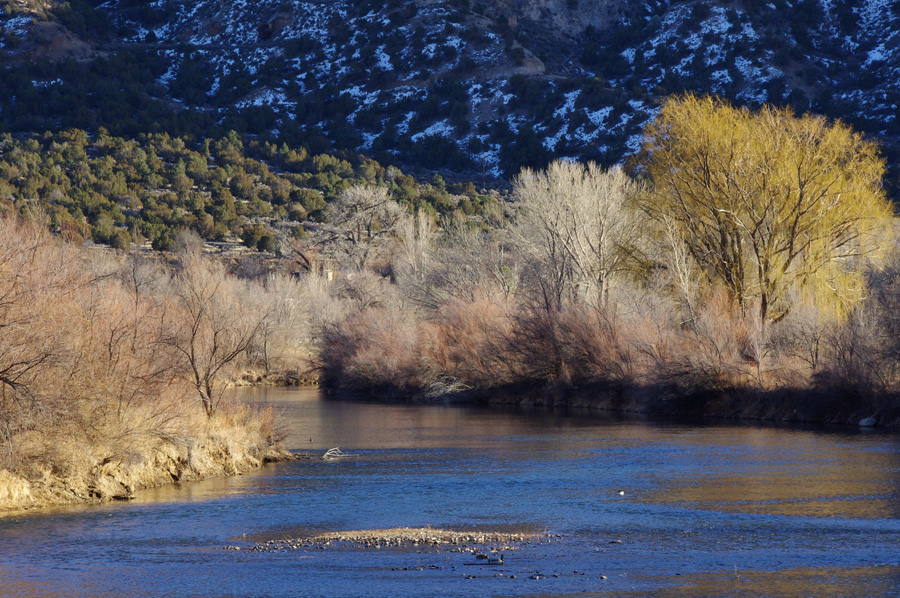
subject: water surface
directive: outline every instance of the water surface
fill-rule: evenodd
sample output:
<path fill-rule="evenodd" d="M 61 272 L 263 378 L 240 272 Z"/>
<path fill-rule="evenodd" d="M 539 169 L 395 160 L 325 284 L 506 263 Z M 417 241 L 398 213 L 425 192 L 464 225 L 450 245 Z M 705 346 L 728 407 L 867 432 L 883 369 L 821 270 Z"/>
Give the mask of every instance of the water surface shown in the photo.
<path fill-rule="evenodd" d="M 702 426 L 615 420 L 596 414 L 485 410 L 476 408 L 387 405 L 324 401 L 315 390 L 253 389 L 249 399 L 283 410 L 288 445 L 311 459 L 267 466 L 260 472 L 139 492 L 134 502 L 63 508 L 0 520 L 0 596 L 195 596 L 199 597 L 378 596 L 898 596 L 900 590 L 900 443 L 895 435 L 747 426 Z M 362 550 L 344 547 L 273 554 L 222 550 L 226 545 L 248 547 L 260 540 L 294 537 L 318 531 L 428 525 L 436 527 L 542 531 L 562 536 L 506 554 L 503 566 L 475 567 L 471 555 L 432 550 Z M 339 461 L 322 461 L 321 454 L 334 446 L 356 455 Z"/>

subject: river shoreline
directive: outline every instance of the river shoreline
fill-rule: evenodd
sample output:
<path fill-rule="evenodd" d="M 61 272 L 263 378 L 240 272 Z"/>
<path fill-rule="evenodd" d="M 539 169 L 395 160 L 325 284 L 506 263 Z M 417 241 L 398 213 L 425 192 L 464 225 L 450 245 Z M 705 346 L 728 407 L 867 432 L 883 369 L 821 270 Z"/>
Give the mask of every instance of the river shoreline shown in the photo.
<path fill-rule="evenodd" d="M 506 407 L 536 407 L 558 409 L 574 409 L 671 419 L 751 421 L 759 423 L 781 423 L 844 426 L 895 430 L 900 428 L 900 401 L 897 397 L 862 393 L 854 389 L 799 389 L 781 388 L 766 390 L 750 388 L 687 389 L 661 385 L 647 386 L 600 383 L 587 383 L 580 385 L 529 383 L 524 382 L 486 389 L 475 389 L 439 394 L 396 388 L 363 389 L 331 384 L 324 385 L 325 392 L 334 397 L 375 402 L 431 404 L 461 404 Z"/>
<path fill-rule="evenodd" d="M 103 450 L 84 449 L 90 455 L 75 467 L 63 468 L 48 462 L 30 463 L 26 471 L 12 471 L 0 468 L 0 518 L 48 507 L 76 504 L 97 504 L 117 500 L 129 500 L 136 491 L 178 483 L 204 480 L 209 478 L 238 475 L 259 469 L 265 464 L 292 460 L 298 457 L 260 429 L 252 414 L 245 414 L 242 421 L 226 421 L 217 425 L 202 421 L 198 427 L 206 429 L 195 439 L 158 439 L 137 449 L 127 456 L 103 454 Z M 307 371 L 269 371 L 246 369 L 232 379 L 227 386 L 233 388 L 262 387 L 316 387 L 319 383 L 316 375 Z"/>
<path fill-rule="evenodd" d="M 238 475 L 261 468 L 265 464 L 292 460 L 298 458 L 280 444 L 246 425 L 235 425 L 230 427 L 216 426 L 202 432 L 191 442 L 176 442 L 159 440 L 138 453 L 112 458 L 94 450 L 77 465 L 64 469 L 48 462 L 29 463 L 25 471 L 0 470 L 0 518 L 54 506 L 77 504 L 97 504 L 117 500 L 130 500 L 136 491 L 177 483 L 203 480 L 208 478 Z"/>
<path fill-rule="evenodd" d="M 688 392 L 676 387 L 621 385 L 595 383 L 578 386 L 518 383 L 494 388 L 435 394 L 390 388 L 364 389 L 329 384 L 322 387 L 326 394 L 336 398 L 381 403 L 447 404 L 582 410 L 678 420 L 718 420 L 776 424 L 785 423 L 874 428 L 893 431 L 900 428 L 900 403 L 893 397 L 823 389 L 698 389 Z M 258 469 L 267 463 L 292 460 L 297 457 L 278 443 L 240 435 L 245 440 L 236 442 L 225 434 L 204 436 L 191 444 L 159 443 L 137 458 L 99 461 L 77 473 L 66 475 L 40 464 L 32 469 L 41 475 L 24 476 L 7 470 L 0 470 L 0 517 L 51 506 L 95 503 L 129 499 L 136 491 L 170 484 L 241 474 Z M 316 387 L 319 381 L 313 377 L 281 372 L 265 374 L 246 372 L 234 380 L 233 386 Z"/>

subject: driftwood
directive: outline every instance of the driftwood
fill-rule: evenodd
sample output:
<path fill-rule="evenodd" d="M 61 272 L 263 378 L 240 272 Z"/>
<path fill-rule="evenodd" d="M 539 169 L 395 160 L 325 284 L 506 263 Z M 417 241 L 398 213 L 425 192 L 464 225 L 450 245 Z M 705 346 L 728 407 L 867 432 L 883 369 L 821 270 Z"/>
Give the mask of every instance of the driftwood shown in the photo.
<path fill-rule="evenodd" d="M 336 459 L 353 456 L 352 454 L 343 452 L 339 447 L 329 449 L 323 456 L 323 459 Z"/>

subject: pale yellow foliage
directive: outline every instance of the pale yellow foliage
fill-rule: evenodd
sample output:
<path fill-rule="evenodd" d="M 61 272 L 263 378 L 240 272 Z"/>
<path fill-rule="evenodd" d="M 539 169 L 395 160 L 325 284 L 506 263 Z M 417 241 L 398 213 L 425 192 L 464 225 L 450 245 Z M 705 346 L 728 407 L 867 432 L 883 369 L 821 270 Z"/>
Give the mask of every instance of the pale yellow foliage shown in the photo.
<path fill-rule="evenodd" d="M 880 260 L 889 245 L 892 210 L 881 186 L 885 166 L 876 145 L 867 141 L 844 124 L 809 115 L 796 117 L 790 110 L 766 106 L 758 111 L 732 107 L 722 100 L 687 96 L 670 99 L 647 129 L 639 163 L 654 184 L 642 206 L 655 220 L 673 225 L 711 282 L 724 285 L 741 307 L 757 304 L 762 320 L 778 320 L 790 308 L 785 301 L 786 290 L 796 285 L 819 306 L 841 312 L 864 297 L 863 271 L 868 264 Z"/>

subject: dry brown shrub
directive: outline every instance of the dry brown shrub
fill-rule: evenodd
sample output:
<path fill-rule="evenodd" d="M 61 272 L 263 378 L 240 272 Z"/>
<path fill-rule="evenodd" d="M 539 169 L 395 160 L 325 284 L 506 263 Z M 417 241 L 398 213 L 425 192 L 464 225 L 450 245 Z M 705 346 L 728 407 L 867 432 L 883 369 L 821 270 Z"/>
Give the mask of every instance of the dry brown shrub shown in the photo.
<path fill-rule="evenodd" d="M 557 342 L 561 353 L 561 378 L 567 382 L 588 380 L 620 383 L 624 383 L 631 379 L 634 373 L 633 343 L 627 336 L 614 304 L 609 304 L 603 307 L 592 308 L 584 305 L 571 306 L 556 315 L 555 334 L 559 337 Z"/>
<path fill-rule="evenodd" d="M 236 454 L 242 445 L 251 457 L 240 461 L 243 470 L 255 465 L 256 454 L 278 438 L 269 415 L 249 409 L 199 426 L 197 422 L 209 419 L 195 402 L 185 400 L 190 390 L 178 376 L 180 363 L 174 346 L 167 341 L 178 324 L 170 276 L 157 265 L 123 259 L 112 252 L 74 248 L 50 236 L 42 226 L 0 219 L 0 324 L 5 332 L 0 337 L 0 468 L 11 472 L 0 479 L 0 506 L 29 506 L 28 501 L 54 502 L 125 495 L 134 489 L 177 479 L 191 447 L 212 446 L 210 433 L 215 431 L 220 453 Z M 207 469 L 210 474 L 226 472 L 220 467 Z"/>
<path fill-rule="evenodd" d="M 690 323 L 677 327 L 677 340 L 659 375 L 660 381 L 677 383 L 692 389 L 698 388 L 713 389 L 727 387 L 740 387 L 761 384 L 766 347 L 760 331 L 756 330 L 724 289 L 712 289 L 703 295 L 694 309 L 694 319 Z"/>
<path fill-rule="evenodd" d="M 0 220 L 0 324 L 4 333 L 0 336 L 0 435 L 4 449 L 2 457 L 6 463 L 16 464 L 21 458 L 15 440 L 17 436 L 54 421 L 72 406 L 60 398 L 60 392 L 68 378 L 66 366 L 77 353 L 77 346 L 73 346 L 74 333 L 80 320 L 78 307 L 74 300 L 75 291 L 88 280 L 79 272 L 76 257 L 71 250 L 55 242 L 40 227 L 13 220 Z"/>
<path fill-rule="evenodd" d="M 325 376 L 340 379 L 342 384 L 364 387 L 375 386 L 392 387 L 400 389 L 412 389 L 423 385 L 418 325 L 411 316 L 392 306 L 363 309 L 343 322 L 324 331 L 322 360 L 326 365 Z"/>
<path fill-rule="evenodd" d="M 482 297 L 471 302 L 460 300 L 452 301 L 442 308 L 431 326 L 430 342 L 425 349 L 429 366 L 437 376 L 448 378 L 467 387 L 484 388 L 512 381 L 519 367 L 513 361 L 508 346 L 512 337 L 513 327 L 508 304 L 501 298 Z"/>
<path fill-rule="evenodd" d="M 871 309 L 857 309 L 846 321 L 830 329 L 826 335 L 827 350 L 818 378 L 822 381 L 827 382 L 829 386 L 869 393 L 885 393 L 891 391 L 896 377 L 896 362 L 890 359 L 885 359 L 884 351 L 886 343 L 875 311 Z"/>

